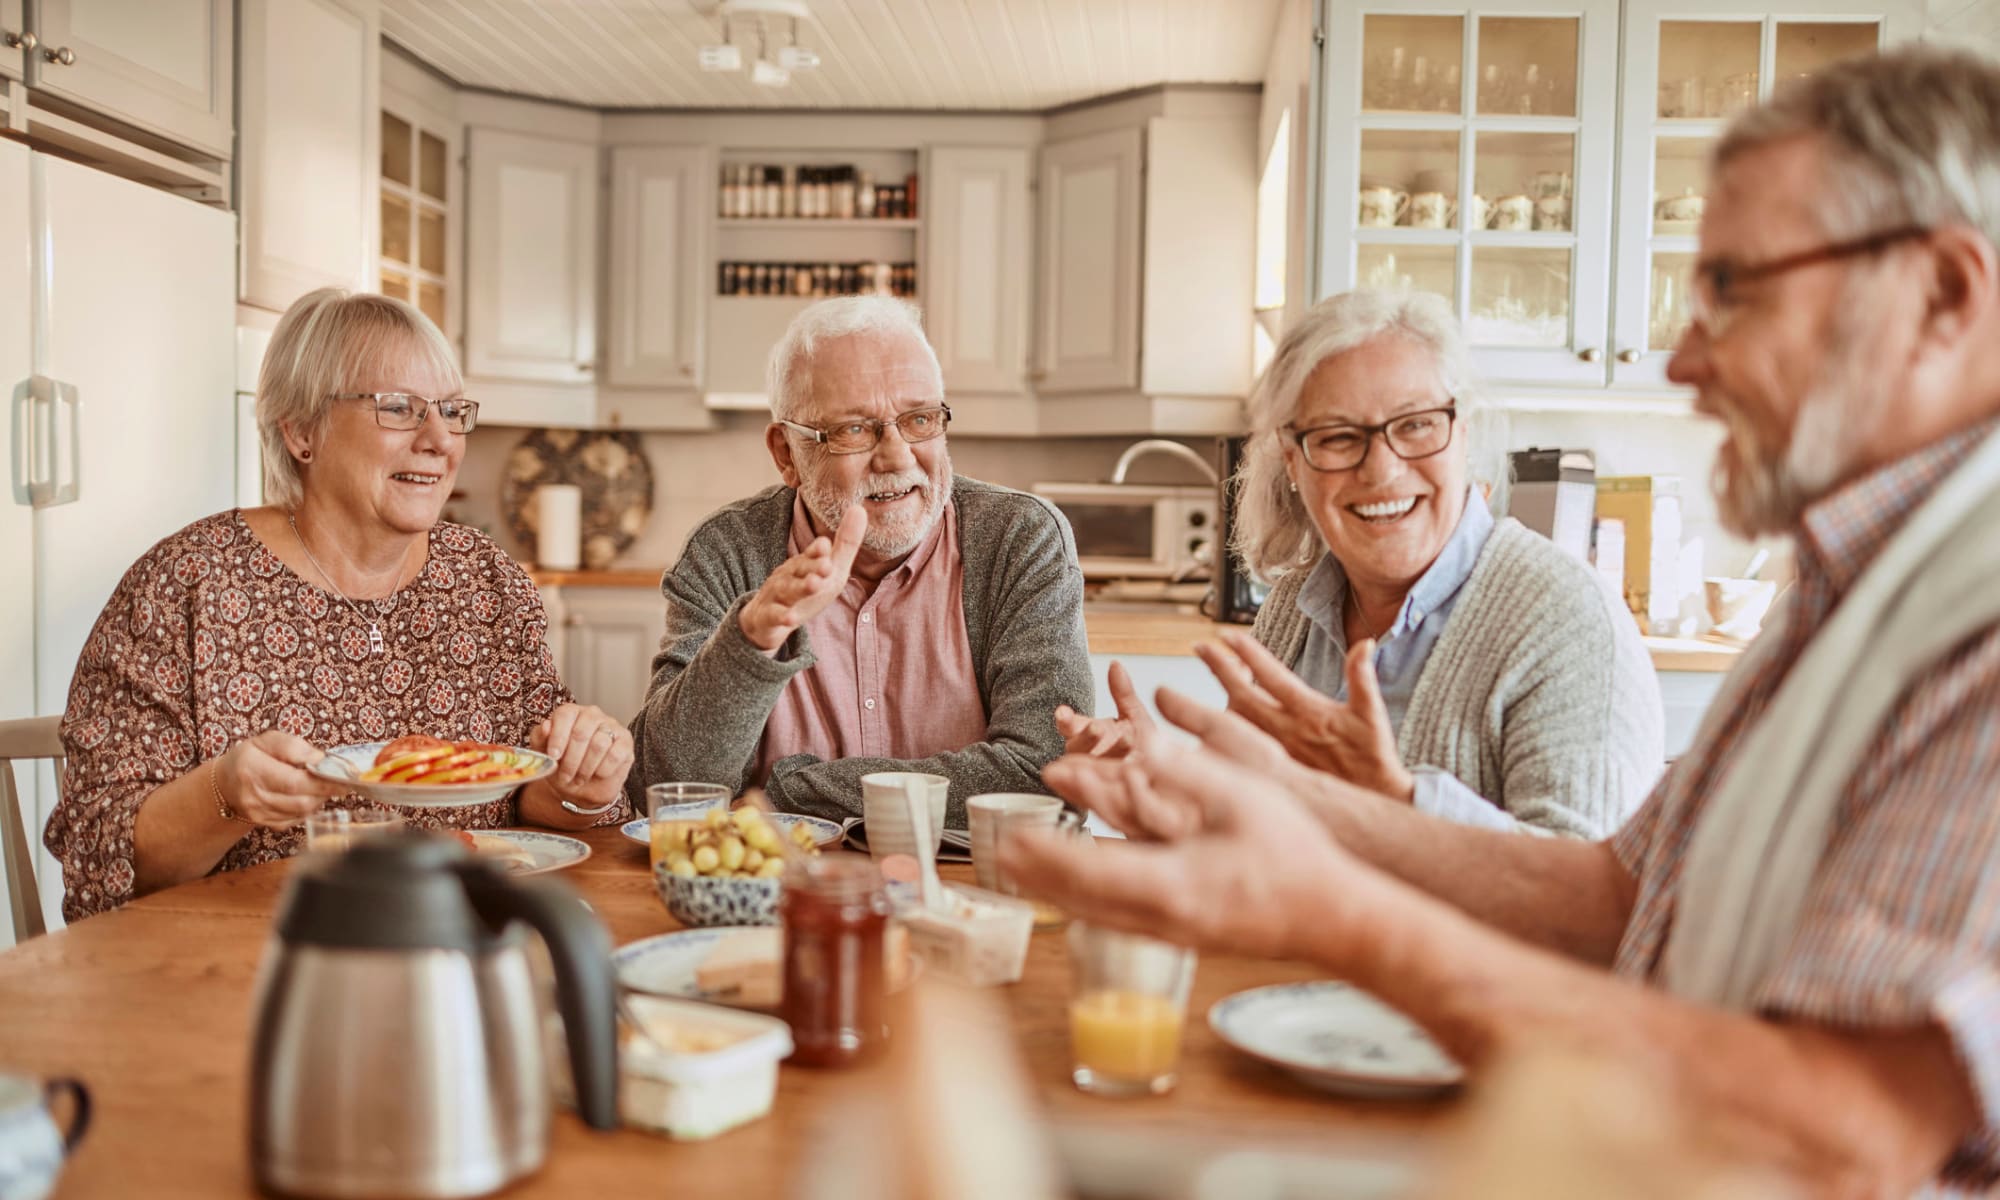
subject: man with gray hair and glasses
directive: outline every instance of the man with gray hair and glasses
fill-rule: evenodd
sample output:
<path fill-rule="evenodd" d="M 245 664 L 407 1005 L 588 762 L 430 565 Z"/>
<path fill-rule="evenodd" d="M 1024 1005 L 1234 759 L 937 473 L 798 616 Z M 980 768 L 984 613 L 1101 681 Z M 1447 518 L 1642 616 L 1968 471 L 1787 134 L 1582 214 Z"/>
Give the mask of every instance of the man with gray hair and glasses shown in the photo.
<path fill-rule="evenodd" d="M 771 354 L 766 376 L 774 414 L 765 442 L 783 482 L 705 518 L 663 580 L 667 621 L 646 703 L 632 724 L 638 761 L 627 787 L 636 804 L 651 781 L 692 780 L 764 789 L 778 808 L 838 819 L 861 812 L 861 776 L 886 769 L 927 772 L 950 779 L 946 826 L 964 828 L 966 797 L 984 792 L 1041 791 L 1040 769 L 1064 748 L 1052 715 L 1058 705 L 1086 708 L 1093 697 L 1081 611 L 1082 581 L 1070 530 L 1058 511 L 1037 497 L 953 475 L 945 434 L 950 418 L 940 368 L 912 305 L 890 297 L 862 296 L 816 302 L 795 319 Z"/>
<path fill-rule="evenodd" d="M 1205 744 L 1148 748 L 1136 768 L 1065 758 L 1044 772 L 1052 786 L 1155 842 L 1100 847 L 1094 856 L 1042 839 L 1016 838 L 1001 851 L 1015 879 L 1084 918 L 1191 942 L 1314 962 L 1406 1011 L 1474 1073 L 1520 1045 L 1553 1044 L 1645 1063 L 1671 1095 L 1739 1154 L 1796 1176 L 1811 1195 L 1990 1194 L 2000 1179 L 2000 505 L 2000 68 L 1963 52 L 1914 47 L 1830 68 L 1736 119 L 1716 147 L 1696 270 L 1694 315 L 1668 370 L 1727 431 L 1714 479 L 1723 517 L 1742 535 L 1789 534 L 1797 544 L 1799 581 L 1717 698 L 1694 743 L 1621 832 L 1599 843 L 1520 838 L 1447 823 L 1299 767 L 1249 723 L 1163 692 L 1161 709 Z"/>

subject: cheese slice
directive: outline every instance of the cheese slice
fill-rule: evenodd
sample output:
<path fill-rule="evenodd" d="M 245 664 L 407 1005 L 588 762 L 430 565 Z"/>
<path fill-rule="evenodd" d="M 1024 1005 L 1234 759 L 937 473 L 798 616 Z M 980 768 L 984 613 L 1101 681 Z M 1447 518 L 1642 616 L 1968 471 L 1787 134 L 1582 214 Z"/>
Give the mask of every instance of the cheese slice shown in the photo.
<path fill-rule="evenodd" d="M 718 941 L 696 969 L 696 985 L 705 993 L 750 1007 L 773 1008 L 778 1006 L 782 993 L 781 961 L 782 955 L 782 930 L 776 927 L 741 930 Z"/>

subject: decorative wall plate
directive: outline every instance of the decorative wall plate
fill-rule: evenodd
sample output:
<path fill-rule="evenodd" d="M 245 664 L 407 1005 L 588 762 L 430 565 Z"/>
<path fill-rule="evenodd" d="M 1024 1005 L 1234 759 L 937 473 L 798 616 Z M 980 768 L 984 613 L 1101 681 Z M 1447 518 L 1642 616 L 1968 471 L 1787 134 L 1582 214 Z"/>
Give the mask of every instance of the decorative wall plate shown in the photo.
<path fill-rule="evenodd" d="M 653 473 L 637 432 L 540 429 L 529 432 L 509 455 L 501 482 L 501 509 L 506 526 L 531 557 L 537 548 L 537 489 L 546 484 L 573 484 L 581 489 L 581 559 L 585 569 L 605 569 L 638 538 L 650 516 L 653 499 Z"/>

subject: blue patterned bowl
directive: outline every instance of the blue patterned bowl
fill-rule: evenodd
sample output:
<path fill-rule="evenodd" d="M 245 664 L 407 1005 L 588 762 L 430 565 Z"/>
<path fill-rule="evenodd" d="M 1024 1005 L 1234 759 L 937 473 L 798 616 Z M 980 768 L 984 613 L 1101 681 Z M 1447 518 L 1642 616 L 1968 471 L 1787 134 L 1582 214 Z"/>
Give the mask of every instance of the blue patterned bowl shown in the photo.
<path fill-rule="evenodd" d="M 689 927 L 778 925 L 777 903 L 783 884 L 779 879 L 685 876 L 676 876 L 662 865 L 653 869 L 656 890 L 668 911 L 676 920 Z"/>

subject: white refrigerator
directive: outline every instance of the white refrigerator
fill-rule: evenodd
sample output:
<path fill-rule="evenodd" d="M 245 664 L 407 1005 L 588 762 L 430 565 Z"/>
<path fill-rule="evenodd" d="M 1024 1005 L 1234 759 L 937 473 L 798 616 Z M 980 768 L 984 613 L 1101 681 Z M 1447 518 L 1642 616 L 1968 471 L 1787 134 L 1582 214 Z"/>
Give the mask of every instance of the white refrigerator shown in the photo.
<path fill-rule="evenodd" d="M 235 218 L 232 214 L 0 140 L 0 396 L 7 396 L 8 491 L 0 499 L 0 719 L 62 712 L 78 654 L 111 592 L 130 565 L 158 540 L 198 517 L 230 507 L 237 487 L 237 408 L 235 360 Z M 40 850 L 39 837 L 56 797 L 53 773 L 43 768 L 31 785 L 27 826 L 38 853 L 37 877 L 50 923 L 58 923 L 61 882 L 55 861 Z"/>

